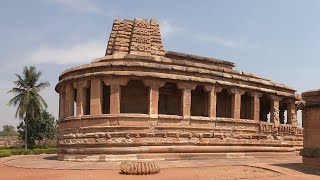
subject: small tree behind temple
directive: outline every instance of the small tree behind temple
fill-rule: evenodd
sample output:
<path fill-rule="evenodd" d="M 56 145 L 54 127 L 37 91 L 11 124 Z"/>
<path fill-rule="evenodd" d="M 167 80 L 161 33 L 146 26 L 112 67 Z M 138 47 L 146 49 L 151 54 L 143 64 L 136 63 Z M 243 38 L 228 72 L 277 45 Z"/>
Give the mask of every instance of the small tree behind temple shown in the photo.
<path fill-rule="evenodd" d="M 36 143 L 36 141 L 40 142 L 45 139 L 52 139 L 55 137 L 57 130 L 57 124 L 55 118 L 49 113 L 45 110 L 44 110 L 39 117 L 36 118 L 31 120 L 27 128 L 28 130 L 28 145 L 32 148 Z M 18 131 L 22 139 L 25 139 L 25 126 L 24 122 L 20 122 L 19 126 L 18 127 Z"/>

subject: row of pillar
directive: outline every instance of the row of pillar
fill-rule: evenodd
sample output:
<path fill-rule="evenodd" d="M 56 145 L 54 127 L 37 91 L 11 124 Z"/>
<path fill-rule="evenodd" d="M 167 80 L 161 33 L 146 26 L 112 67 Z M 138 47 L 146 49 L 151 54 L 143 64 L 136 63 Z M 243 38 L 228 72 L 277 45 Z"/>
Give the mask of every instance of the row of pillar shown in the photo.
<path fill-rule="evenodd" d="M 126 86 L 129 80 L 126 78 L 114 78 L 112 79 L 93 79 L 89 81 L 79 81 L 72 84 L 70 83 L 63 86 L 59 89 L 60 97 L 60 119 L 70 116 L 74 116 L 74 92 L 73 88 L 77 90 L 76 104 L 76 116 L 80 116 L 84 114 L 85 107 L 87 103 L 85 101 L 86 93 L 85 88 L 90 88 L 90 115 L 97 115 L 102 114 L 102 83 L 110 87 L 110 114 L 120 114 L 120 108 L 121 86 Z M 149 88 L 149 113 L 150 117 L 158 117 L 159 88 L 164 86 L 165 82 L 164 81 L 148 80 L 143 80 L 144 85 Z M 182 116 L 187 119 L 191 117 L 191 91 L 195 89 L 197 85 L 188 83 L 181 83 L 179 82 L 177 87 L 182 91 Z M 211 85 L 205 85 L 204 90 L 208 93 L 209 103 L 209 109 L 208 114 L 210 118 L 216 118 L 216 101 L 217 93 L 221 92 L 224 88 Z M 228 92 L 232 94 L 232 101 L 231 118 L 240 119 L 241 97 L 245 92 L 244 90 L 237 88 L 229 88 Z M 253 120 L 259 121 L 260 117 L 260 99 L 263 94 L 256 92 L 250 92 L 252 99 L 251 117 L 253 117 Z M 270 120 L 276 124 L 280 123 L 279 118 L 279 105 L 280 97 L 276 96 L 271 96 L 271 105 Z M 296 113 L 294 101 L 288 105 L 288 124 L 295 124 L 295 113 Z"/>

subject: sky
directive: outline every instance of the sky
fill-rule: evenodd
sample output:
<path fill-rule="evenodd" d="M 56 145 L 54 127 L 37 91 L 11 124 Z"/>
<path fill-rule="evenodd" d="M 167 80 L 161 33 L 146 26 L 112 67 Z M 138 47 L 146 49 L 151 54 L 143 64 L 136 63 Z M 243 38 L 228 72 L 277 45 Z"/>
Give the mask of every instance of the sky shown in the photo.
<path fill-rule="evenodd" d="M 175 51 L 216 58 L 231 61 L 236 64 L 235 69 L 254 73 L 273 80 L 297 88 L 297 94 L 309 89 L 320 89 L 320 10 L 320 0 L 270 0 L 266 1 L 248 0 L 210 0 L 204 1 L 160 0 L 156 1 L 144 0 L 127 1 L 121 0 L 30 0 L 26 1 L 16 0 L 0 0 L 0 63 L 0 130 L 3 125 L 17 125 L 20 121 L 14 117 L 16 108 L 7 106 L 8 102 L 14 95 L 6 93 L 12 88 L 16 73 L 21 74 L 23 67 L 33 65 L 43 73 L 42 79 L 50 82 L 51 86 L 41 92 L 48 105 L 48 111 L 58 118 L 58 96 L 54 88 L 62 71 L 69 68 L 86 63 L 90 63 L 93 59 L 104 55 L 112 25 L 114 19 L 132 19 L 138 17 L 147 19 L 156 18 L 159 22 L 165 50 Z"/>

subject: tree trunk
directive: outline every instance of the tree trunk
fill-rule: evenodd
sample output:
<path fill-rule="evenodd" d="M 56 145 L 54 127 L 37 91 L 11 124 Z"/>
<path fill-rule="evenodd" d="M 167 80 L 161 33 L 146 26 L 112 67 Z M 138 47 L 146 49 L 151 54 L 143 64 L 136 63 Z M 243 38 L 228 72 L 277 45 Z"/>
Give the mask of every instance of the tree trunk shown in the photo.
<path fill-rule="evenodd" d="M 27 138 L 28 132 L 27 134 L 28 128 L 27 130 L 28 125 L 28 121 L 29 120 L 25 119 L 25 149 L 29 148 L 27 146 L 28 141 Z"/>

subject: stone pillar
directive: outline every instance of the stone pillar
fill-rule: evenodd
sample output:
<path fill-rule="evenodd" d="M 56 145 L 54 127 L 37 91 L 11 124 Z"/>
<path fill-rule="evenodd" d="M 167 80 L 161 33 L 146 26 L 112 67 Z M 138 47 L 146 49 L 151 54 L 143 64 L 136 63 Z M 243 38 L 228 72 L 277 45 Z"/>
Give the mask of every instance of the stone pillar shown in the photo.
<path fill-rule="evenodd" d="M 312 91 L 307 91 L 303 93 L 302 94 L 303 100 L 305 101 L 305 105 L 303 109 L 303 117 L 304 127 L 303 138 L 303 149 L 300 154 L 303 156 L 303 163 L 307 165 L 316 166 L 320 166 L 320 112 L 320 90 L 314 90 Z"/>
<path fill-rule="evenodd" d="M 147 87 L 149 87 L 149 113 L 150 117 L 155 118 L 159 117 L 158 116 L 158 110 L 159 92 L 159 88 L 164 86 L 165 82 L 163 81 L 156 80 L 152 80 L 146 79 L 148 80 L 143 80 L 144 85 Z"/>
<path fill-rule="evenodd" d="M 178 83 L 178 89 L 182 90 L 182 99 L 181 97 L 182 103 L 182 116 L 186 119 L 190 118 L 191 116 L 191 91 L 195 89 L 197 85 L 196 84 L 184 83 Z"/>
<path fill-rule="evenodd" d="M 86 109 L 86 93 L 85 88 L 88 88 L 89 86 L 89 84 L 87 80 L 82 80 L 84 81 L 78 81 L 73 83 L 74 88 L 77 89 L 76 106 L 76 116 L 79 116 L 77 117 L 84 115 L 84 113 Z"/>
<path fill-rule="evenodd" d="M 260 119 L 260 99 L 263 95 L 262 93 L 254 92 L 250 92 L 252 93 L 248 93 L 252 96 L 251 109 L 251 117 L 254 119 L 252 120 L 259 121 Z"/>
<path fill-rule="evenodd" d="M 105 84 L 105 85 L 110 86 L 110 114 L 120 114 L 121 95 L 121 86 L 126 86 L 129 80 L 130 79 L 124 78 L 106 78 L 104 79 L 103 80 Z"/>
<path fill-rule="evenodd" d="M 66 109 L 65 102 L 66 104 L 65 97 L 65 89 L 67 89 L 63 86 L 59 88 L 59 120 L 63 120 L 64 119 L 66 115 L 66 111 L 64 110 Z"/>
<path fill-rule="evenodd" d="M 280 124 L 280 120 L 279 113 L 280 113 L 279 108 L 279 102 L 281 99 L 280 97 L 273 95 L 271 97 L 271 105 L 270 110 L 271 108 L 270 117 L 270 122 L 272 122 L 276 125 L 279 125 Z"/>
<path fill-rule="evenodd" d="M 66 117 L 73 116 L 74 116 L 74 89 L 72 84 L 68 83 L 67 85 L 66 83 L 66 89 L 65 93 L 66 97 L 65 96 L 66 102 Z"/>
<path fill-rule="evenodd" d="M 231 117 L 235 119 L 240 119 L 241 105 L 241 94 L 242 96 L 245 92 L 246 91 L 236 88 L 231 88 L 230 90 L 229 88 L 229 93 L 233 94 L 232 98 L 232 102 Z"/>
<path fill-rule="evenodd" d="M 94 115 L 98 114 L 102 114 L 102 87 L 101 80 L 99 79 L 92 79 L 91 82 L 90 99 L 90 114 Z"/>
<path fill-rule="evenodd" d="M 223 88 L 222 87 L 218 87 L 211 85 L 205 85 L 204 88 L 205 91 L 208 92 L 208 101 L 209 106 L 208 109 L 209 107 L 208 113 L 210 114 L 208 114 L 211 119 L 215 119 L 216 117 L 216 95 L 217 93 L 222 91 Z"/>
<path fill-rule="evenodd" d="M 288 99 L 287 110 L 287 124 L 292 124 L 293 126 L 297 126 L 298 122 L 297 121 L 297 112 L 295 102 L 295 100 L 291 99 L 289 101 Z"/>

